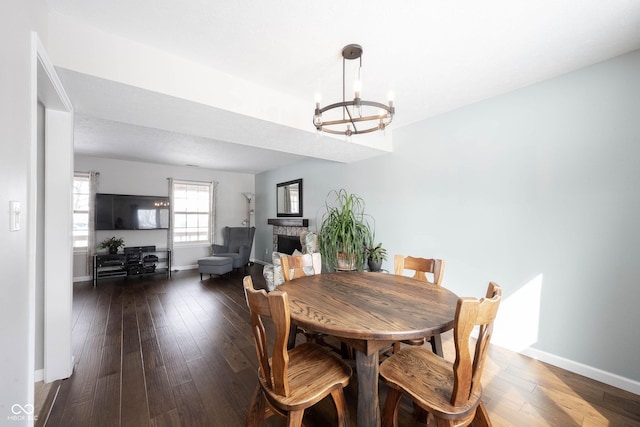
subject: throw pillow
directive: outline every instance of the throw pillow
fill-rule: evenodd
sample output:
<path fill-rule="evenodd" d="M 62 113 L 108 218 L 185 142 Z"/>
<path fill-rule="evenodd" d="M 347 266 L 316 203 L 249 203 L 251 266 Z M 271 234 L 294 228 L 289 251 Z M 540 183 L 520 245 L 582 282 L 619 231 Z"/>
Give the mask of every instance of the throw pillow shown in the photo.
<path fill-rule="evenodd" d="M 282 268 L 280 260 L 281 256 L 288 256 L 287 254 L 283 254 L 278 252 L 272 252 L 273 275 L 274 289 L 284 283 L 284 277 L 282 272 Z"/>
<path fill-rule="evenodd" d="M 265 279 L 267 292 L 273 291 L 276 287 L 274 283 L 274 270 L 272 265 L 265 265 L 263 269 L 263 276 Z"/>
<path fill-rule="evenodd" d="M 314 253 L 319 252 L 318 235 L 316 232 L 303 231 L 301 234 L 301 244 L 303 253 Z"/>

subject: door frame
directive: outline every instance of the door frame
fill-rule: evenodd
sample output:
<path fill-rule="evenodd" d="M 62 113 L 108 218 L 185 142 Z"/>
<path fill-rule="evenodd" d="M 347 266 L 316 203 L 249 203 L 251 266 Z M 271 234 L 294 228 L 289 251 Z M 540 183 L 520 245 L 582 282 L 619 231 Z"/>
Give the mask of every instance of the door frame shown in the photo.
<path fill-rule="evenodd" d="M 73 159 L 73 108 L 51 61 L 37 33 L 32 32 L 32 84 L 33 92 L 31 109 L 32 113 L 32 132 L 30 152 L 29 191 L 27 212 L 28 230 L 28 261 L 30 300 L 30 325 L 32 340 L 30 358 L 35 361 L 35 303 L 38 236 L 44 236 L 43 272 L 44 290 L 44 382 L 50 382 L 71 376 L 73 368 L 73 358 L 71 344 L 71 321 L 73 290 L 72 271 L 73 252 L 72 231 L 72 190 L 74 166 Z M 38 153 L 37 118 L 38 99 L 45 107 L 45 122 L 44 153 Z M 44 173 L 44 207 L 38 205 L 38 173 Z M 44 229 L 38 229 L 37 214 L 38 209 L 44 209 Z M 44 155 L 45 161 L 44 171 L 38 171 L 38 155 Z"/>

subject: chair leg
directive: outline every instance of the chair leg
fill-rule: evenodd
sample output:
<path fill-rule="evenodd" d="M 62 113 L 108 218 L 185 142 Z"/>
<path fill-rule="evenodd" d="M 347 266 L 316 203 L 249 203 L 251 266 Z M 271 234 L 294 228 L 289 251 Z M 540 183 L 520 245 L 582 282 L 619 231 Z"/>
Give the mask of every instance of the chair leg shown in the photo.
<path fill-rule="evenodd" d="M 382 413 L 382 421 L 381 423 L 382 427 L 398 427 L 397 421 L 398 411 L 400 401 L 402 394 L 399 390 L 389 387 L 387 396 L 384 407 Z"/>
<path fill-rule="evenodd" d="M 245 427 L 260 427 L 263 423 L 265 417 L 266 403 L 266 399 L 260 386 L 261 385 L 257 385 L 252 397 L 251 402 L 247 414 L 245 422 Z"/>
<path fill-rule="evenodd" d="M 338 426 L 343 427 L 350 427 L 350 420 L 347 406 L 344 394 L 344 390 L 341 388 L 331 392 L 332 397 L 335 405 L 338 419 Z"/>
<path fill-rule="evenodd" d="M 203 279 L 203 273 L 200 273 L 200 281 L 204 280 Z"/>
<path fill-rule="evenodd" d="M 288 413 L 288 417 L 287 426 L 290 427 L 298 427 L 302 426 L 302 422 L 304 413 L 304 410 L 298 410 L 296 411 L 291 411 Z"/>
<path fill-rule="evenodd" d="M 473 420 L 470 426 L 475 427 L 488 427 L 492 426 L 488 413 L 485 406 L 483 402 L 481 401 L 478 406 Z"/>

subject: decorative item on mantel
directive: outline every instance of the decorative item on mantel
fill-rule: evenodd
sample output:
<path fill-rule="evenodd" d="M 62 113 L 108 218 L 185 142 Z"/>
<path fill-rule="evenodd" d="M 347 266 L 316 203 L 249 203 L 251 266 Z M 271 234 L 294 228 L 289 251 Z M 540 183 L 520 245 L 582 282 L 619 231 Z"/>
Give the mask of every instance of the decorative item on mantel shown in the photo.
<path fill-rule="evenodd" d="M 342 89 L 343 97 L 342 102 L 337 102 L 321 108 L 318 94 L 316 98 L 316 103 L 313 123 L 317 131 L 346 136 L 349 142 L 352 135 L 367 133 L 377 131 L 385 131 L 386 127 L 392 122 L 395 112 L 391 93 L 389 97 L 388 105 L 379 102 L 362 100 L 361 95 L 362 87 L 361 76 L 363 48 L 357 44 L 349 44 L 342 49 L 343 64 L 343 80 Z M 359 64 L 356 77 L 353 86 L 354 98 L 350 101 L 345 100 L 345 70 L 346 60 L 354 60 L 359 58 Z M 329 117 L 323 117 L 323 113 L 334 114 Z M 342 119 L 338 114 L 342 112 Z"/>
<path fill-rule="evenodd" d="M 109 254 L 116 254 L 119 248 L 125 246 L 124 239 L 122 238 L 117 238 L 114 236 L 104 240 L 98 244 L 98 249 L 109 249 Z"/>

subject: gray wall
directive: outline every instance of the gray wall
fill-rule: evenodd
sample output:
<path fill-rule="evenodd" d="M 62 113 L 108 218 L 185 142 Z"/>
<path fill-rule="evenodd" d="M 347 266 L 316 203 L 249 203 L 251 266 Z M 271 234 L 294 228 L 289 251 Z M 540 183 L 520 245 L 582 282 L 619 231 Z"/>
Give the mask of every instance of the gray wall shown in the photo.
<path fill-rule="evenodd" d="M 272 228 L 266 224 L 267 218 L 275 217 L 275 183 L 298 178 L 304 178 L 304 214 L 316 228 L 328 190 L 344 188 L 363 197 L 376 222 L 376 235 L 392 255 L 396 253 L 443 258 L 447 263 L 443 284 L 461 295 L 482 296 L 490 279 L 502 285 L 505 295 L 496 327 L 496 344 L 578 366 L 586 365 L 591 373 L 605 371 L 636 383 L 640 380 L 638 365 L 640 310 L 636 310 L 640 294 L 637 278 L 640 274 L 639 250 L 640 184 L 640 119 L 640 50 L 629 54 L 394 131 L 394 153 L 349 165 L 312 160 L 256 176 L 257 223 L 256 254 L 270 252 Z M 392 256 L 383 266 L 392 269 Z M 398 115 L 403 114 L 398 101 Z"/>

